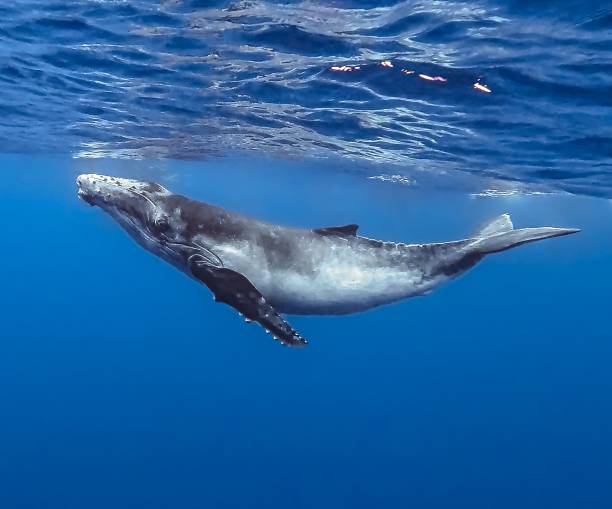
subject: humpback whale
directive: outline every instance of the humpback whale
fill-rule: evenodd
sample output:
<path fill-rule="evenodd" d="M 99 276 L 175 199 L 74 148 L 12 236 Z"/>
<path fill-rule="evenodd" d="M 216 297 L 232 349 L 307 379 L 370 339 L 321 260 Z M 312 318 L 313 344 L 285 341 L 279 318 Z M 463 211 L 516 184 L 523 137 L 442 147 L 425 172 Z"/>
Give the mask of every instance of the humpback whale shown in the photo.
<path fill-rule="evenodd" d="M 309 229 L 289 228 L 260 221 L 173 193 L 156 183 L 85 173 L 77 178 L 78 196 L 86 202 L 103 209 L 143 247 L 210 289 L 215 299 L 234 308 L 248 321 L 257 322 L 284 345 L 303 346 L 308 342 L 280 314 L 346 314 L 364 310 L 414 296 L 423 295 L 471 268 L 487 255 L 538 240 L 576 233 L 577 229 L 546 227 L 515 229 L 508 213 L 499 216 L 468 237 L 455 241 L 425 244 L 411 244 L 381 241 L 357 235 L 357 224 Z"/>

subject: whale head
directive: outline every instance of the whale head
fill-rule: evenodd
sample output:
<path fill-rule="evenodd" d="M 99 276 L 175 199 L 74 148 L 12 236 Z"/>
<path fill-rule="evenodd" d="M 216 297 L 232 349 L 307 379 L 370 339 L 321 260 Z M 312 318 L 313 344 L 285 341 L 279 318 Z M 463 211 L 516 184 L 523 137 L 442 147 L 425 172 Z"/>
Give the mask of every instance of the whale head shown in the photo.
<path fill-rule="evenodd" d="M 182 238 L 180 225 L 174 224 L 168 198 L 173 195 L 159 184 L 128 179 L 94 174 L 82 174 L 77 177 L 78 196 L 88 204 L 102 208 L 127 230 L 137 241 L 154 251 L 167 250 L 170 241 L 181 242 Z"/>
<path fill-rule="evenodd" d="M 122 178 L 93 174 L 82 174 L 77 177 L 78 195 L 82 200 L 93 206 L 98 206 L 114 216 L 118 214 L 129 215 L 131 219 L 144 226 L 150 222 L 160 222 L 164 215 L 163 204 L 165 198 L 170 195 L 170 192 L 158 184 Z"/>

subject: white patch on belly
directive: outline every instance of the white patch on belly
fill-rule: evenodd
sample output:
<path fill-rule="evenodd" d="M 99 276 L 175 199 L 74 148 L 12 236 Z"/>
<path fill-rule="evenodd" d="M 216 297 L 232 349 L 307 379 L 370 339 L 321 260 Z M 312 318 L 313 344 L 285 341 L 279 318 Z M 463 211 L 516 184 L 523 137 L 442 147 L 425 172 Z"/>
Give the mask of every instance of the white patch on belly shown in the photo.
<path fill-rule="evenodd" d="M 359 311 L 424 293 L 443 281 L 423 280 L 421 271 L 406 271 L 396 267 L 388 266 L 375 267 L 366 265 L 356 265 L 352 263 L 338 263 L 324 264 L 310 278 L 298 272 L 286 271 L 275 273 L 269 282 L 268 296 L 281 311 L 298 314 L 303 313 L 338 314 Z"/>
<path fill-rule="evenodd" d="M 321 275 L 321 279 L 327 280 L 334 283 L 342 288 L 357 288 L 363 286 L 370 278 L 368 274 L 361 268 L 346 266 L 333 266 L 331 267 L 326 267 Z"/>
<path fill-rule="evenodd" d="M 210 247 L 223 260 L 224 266 L 245 275 L 279 311 L 296 314 L 340 314 L 363 310 L 409 297 L 425 293 L 446 279 L 424 280 L 422 270 L 407 270 L 391 265 L 379 265 L 386 263 L 370 252 L 351 249 L 336 249 L 320 244 L 305 244 L 302 253 L 315 270 L 303 271 L 305 260 L 295 259 L 295 266 L 281 269 L 268 266 L 267 258 L 261 247 L 246 241 L 229 244 L 218 244 Z"/>

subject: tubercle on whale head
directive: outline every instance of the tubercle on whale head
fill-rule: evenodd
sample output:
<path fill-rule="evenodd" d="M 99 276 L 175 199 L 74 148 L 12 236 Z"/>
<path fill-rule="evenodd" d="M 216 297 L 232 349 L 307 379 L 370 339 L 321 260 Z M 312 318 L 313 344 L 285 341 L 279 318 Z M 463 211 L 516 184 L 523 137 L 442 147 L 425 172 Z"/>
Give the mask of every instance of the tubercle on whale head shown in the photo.
<path fill-rule="evenodd" d="M 128 211 L 132 214 L 136 213 L 152 215 L 152 218 L 161 223 L 160 204 L 159 198 L 171 193 L 158 184 L 122 178 L 93 174 L 80 174 L 76 180 L 79 198 L 91 205 L 99 206 L 109 212 L 113 209 Z"/>
<path fill-rule="evenodd" d="M 155 205 L 153 202 L 155 196 L 170 194 L 167 190 L 155 183 L 145 182 L 130 179 L 94 174 L 80 174 L 76 180 L 79 197 L 91 204 L 103 206 L 105 204 L 120 205 L 121 200 L 135 200 L 139 198 L 146 201 L 151 205 Z"/>
<path fill-rule="evenodd" d="M 159 184 L 109 176 L 93 174 L 83 174 L 78 176 L 76 180 L 79 198 L 92 206 L 98 206 L 107 212 L 133 233 L 156 241 L 163 244 L 166 232 L 170 229 L 169 218 L 165 205 L 166 199 L 171 193 Z"/>

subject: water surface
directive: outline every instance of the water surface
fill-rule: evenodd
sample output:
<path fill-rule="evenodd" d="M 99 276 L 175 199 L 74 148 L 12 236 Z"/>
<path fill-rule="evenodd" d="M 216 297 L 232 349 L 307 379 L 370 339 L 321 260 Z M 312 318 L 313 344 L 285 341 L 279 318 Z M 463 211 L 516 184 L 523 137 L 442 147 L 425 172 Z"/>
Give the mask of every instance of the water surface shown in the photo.
<path fill-rule="evenodd" d="M 605 2 L 566 0 L 561 2 L 409 1 L 362 2 L 357 0 L 273 2 L 269 1 L 56 1 L 30 0 L 0 5 L 0 151 L 70 152 L 83 157 L 116 157 L 194 159 L 246 150 L 289 157 L 312 158 L 341 155 L 351 167 L 367 175 L 400 174 L 419 182 L 435 174 L 442 185 L 458 174 L 476 181 L 473 186 L 511 190 L 559 190 L 610 197 L 612 193 L 612 105 L 609 92 L 612 86 L 612 5 Z M 356 72 L 333 72 L 332 66 L 360 65 Z M 492 93 L 475 90 L 474 83 L 486 84 Z M 419 75 L 444 78 L 446 82 L 421 79 Z M 380 67 L 388 59 L 395 67 Z"/>

